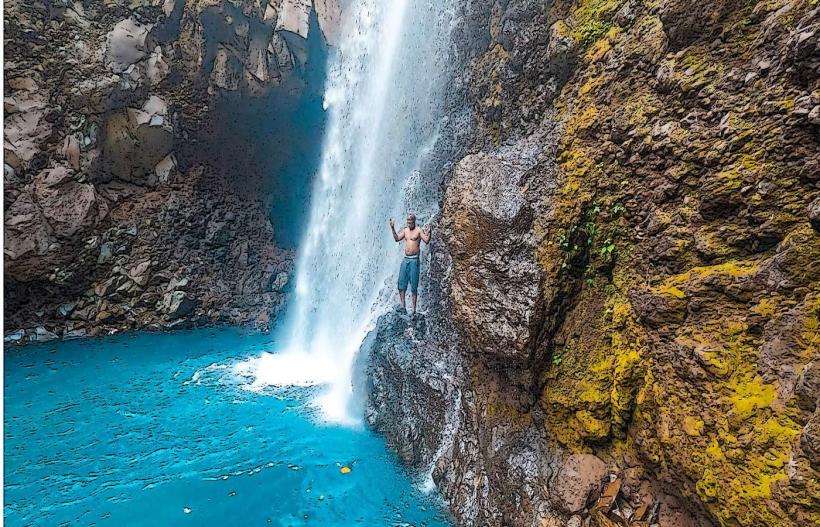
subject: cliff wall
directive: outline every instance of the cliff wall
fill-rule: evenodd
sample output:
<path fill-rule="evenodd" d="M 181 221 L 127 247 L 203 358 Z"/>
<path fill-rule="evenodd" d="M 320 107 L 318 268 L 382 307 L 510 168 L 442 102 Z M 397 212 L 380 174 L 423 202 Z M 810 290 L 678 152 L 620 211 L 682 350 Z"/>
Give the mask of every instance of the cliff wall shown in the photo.
<path fill-rule="evenodd" d="M 4 223 L 5 319 L 7 342 L 39 341 L 136 328 L 163 328 L 223 322 L 267 327 L 283 302 L 292 265 L 292 241 L 288 241 L 288 224 L 297 225 L 310 182 L 311 163 L 316 163 L 324 119 L 321 103 L 325 58 L 340 16 L 336 2 L 272 1 L 85 1 L 5 2 Z"/>
<path fill-rule="evenodd" d="M 376 328 L 384 337 L 370 361 L 379 382 L 371 384 L 370 421 L 419 467 L 434 466 L 433 477 L 462 525 L 645 525 L 804 526 L 820 522 L 818 475 L 818 400 L 820 288 L 819 154 L 820 100 L 818 38 L 820 7 L 809 1 L 693 2 L 686 0 L 583 0 L 544 2 L 470 2 L 465 20 L 477 46 L 466 74 L 475 121 L 474 145 L 448 177 L 431 272 L 435 290 L 424 331 L 387 318 Z M 401 400 L 416 397 L 418 406 L 444 404 L 445 411 L 419 416 L 391 402 L 391 376 L 378 376 L 386 367 L 401 371 Z M 414 365 L 400 360 L 402 349 L 416 341 Z M 390 425 L 389 415 L 401 415 L 402 430 Z M 438 384 L 425 379 L 438 370 Z"/>

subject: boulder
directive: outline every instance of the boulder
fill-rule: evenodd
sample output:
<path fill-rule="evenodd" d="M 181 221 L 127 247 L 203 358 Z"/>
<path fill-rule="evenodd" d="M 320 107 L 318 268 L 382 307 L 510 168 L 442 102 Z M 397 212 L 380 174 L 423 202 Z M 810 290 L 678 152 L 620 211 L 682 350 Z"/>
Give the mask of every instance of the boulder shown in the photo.
<path fill-rule="evenodd" d="M 194 301 L 188 298 L 184 291 L 174 291 L 165 294 L 163 300 L 163 308 L 171 320 L 189 315 L 193 310 L 195 306 Z"/>
<path fill-rule="evenodd" d="M 75 329 L 64 332 L 63 339 L 66 340 L 70 340 L 74 339 L 83 338 L 87 336 L 87 331 L 81 328 L 79 329 Z"/>
<path fill-rule="evenodd" d="M 308 36 L 310 21 L 311 4 L 310 0 L 283 0 L 278 13 L 277 23 L 275 27 L 276 33 L 283 37 L 289 50 L 300 64 L 304 64 L 307 60 L 307 47 L 306 40 Z"/>
<path fill-rule="evenodd" d="M 219 44 L 215 57 L 210 79 L 213 86 L 221 89 L 230 91 L 238 89 L 242 78 L 243 68 L 243 64 L 232 50 Z"/>
<path fill-rule="evenodd" d="M 261 25 L 253 25 L 249 33 L 249 41 L 245 66 L 246 74 L 258 83 L 263 85 L 271 80 L 272 76 L 277 73 L 270 68 L 275 67 L 275 58 L 269 56 L 268 47 L 272 36 L 267 26 Z"/>
<path fill-rule="evenodd" d="M 107 242 L 100 245 L 100 252 L 97 261 L 98 264 L 106 263 L 111 261 L 113 255 L 112 250 L 111 243 Z"/>
<path fill-rule="evenodd" d="M 105 297 L 113 293 L 117 288 L 120 284 L 118 276 L 114 276 L 101 283 L 97 284 L 94 289 L 95 293 L 98 297 Z"/>
<path fill-rule="evenodd" d="M 572 71 L 571 67 L 578 47 L 578 42 L 573 38 L 571 30 L 563 20 L 558 20 L 550 27 L 547 48 L 547 55 L 550 60 L 550 64 L 551 72 L 561 84 L 563 83 Z"/>
<path fill-rule="evenodd" d="M 5 226 L 4 239 L 4 252 L 9 259 L 14 260 L 27 255 L 44 255 L 53 241 L 53 231 L 45 219 L 37 203 L 34 193 L 33 185 L 27 185 L 17 198 L 6 211 L 4 221 Z"/>
<path fill-rule="evenodd" d="M 580 512 L 584 507 L 591 492 L 598 490 L 608 471 L 604 462 L 596 456 L 589 454 L 571 454 L 563 463 L 552 483 L 550 491 L 550 497 L 553 505 L 563 512 L 570 514 Z"/>
<path fill-rule="evenodd" d="M 44 217 L 56 235 L 60 237 L 69 237 L 86 227 L 92 226 L 99 217 L 98 199 L 104 200 L 96 194 L 94 186 L 88 183 L 81 183 L 73 180 L 65 167 L 58 167 L 41 172 L 34 180 L 34 192 L 39 206 Z"/>
<path fill-rule="evenodd" d="M 64 318 L 68 318 L 76 306 L 76 302 L 67 302 L 69 303 L 64 303 L 58 306 L 57 313 L 59 317 Z"/>
<path fill-rule="evenodd" d="M 274 292 L 278 292 L 282 291 L 287 284 L 289 279 L 287 272 L 281 272 L 276 274 L 271 281 L 270 290 Z"/>
<path fill-rule="evenodd" d="M 223 245 L 228 241 L 230 233 L 228 225 L 222 221 L 210 221 L 206 228 L 206 233 L 205 237 L 206 241 L 213 245 Z"/>
<path fill-rule="evenodd" d="M 150 84 L 153 86 L 158 84 L 167 77 L 170 71 L 170 66 L 165 62 L 160 45 L 155 47 L 145 63 L 145 74 Z"/>
<path fill-rule="evenodd" d="M 800 436 L 800 446 L 803 453 L 810 461 L 813 466 L 820 464 L 820 412 L 815 412 L 812 417 L 803 429 Z"/>
<path fill-rule="evenodd" d="M 700 38 L 705 39 L 719 31 L 719 25 L 723 17 L 733 8 L 733 3 L 726 0 L 716 0 L 710 4 L 709 9 L 702 9 L 700 3 L 696 0 L 660 0 L 659 5 L 659 14 L 670 40 L 671 44 L 677 49 L 687 45 Z"/>
<path fill-rule="evenodd" d="M 280 73 L 291 71 L 294 66 L 293 59 L 287 42 L 284 37 L 280 34 L 275 33 L 267 49 L 270 54 L 276 58 L 276 66 Z"/>
<path fill-rule="evenodd" d="M 150 273 L 151 261 L 142 261 L 129 270 L 128 274 L 132 281 L 143 288 L 147 284 L 150 277 Z"/>
<path fill-rule="evenodd" d="M 807 211 L 809 220 L 812 226 L 816 231 L 820 231 L 820 197 L 814 199 L 808 207 Z"/>
<path fill-rule="evenodd" d="M 818 406 L 820 399 L 820 360 L 814 360 L 806 365 L 800 374 L 795 389 L 795 394 L 798 407 L 808 412 L 814 412 Z"/>
<path fill-rule="evenodd" d="M 155 95 L 151 95 L 142 106 L 142 111 L 146 113 L 149 118 L 148 122 L 156 116 L 166 117 L 168 113 L 168 105 L 163 99 Z"/>
<path fill-rule="evenodd" d="M 276 31 L 286 31 L 299 36 L 303 39 L 307 39 L 310 24 L 311 0 L 282 0 L 278 13 L 278 16 L 275 28 Z"/>
<path fill-rule="evenodd" d="M 31 339 L 37 342 L 48 342 L 60 339 L 56 334 L 48 330 L 42 326 L 36 326 L 34 334 Z"/>
<path fill-rule="evenodd" d="M 162 5 L 163 12 L 166 17 L 170 17 L 174 10 L 178 1 L 176 0 L 163 0 Z"/>
<path fill-rule="evenodd" d="M 4 336 L 4 343 L 18 343 L 22 342 L 26 335 L 25 330 L 19 329 L 15 331 Z"/>
<path fill-rule="evenodd" d="M 450 249 L 453 269 L 450 296 L 454 319 L 474 349 L 506 357 L 526 357 L 533 343 L 532 327 L 538 320 L 538 304 L 541 269 L 534 257 L 535 246 L 531 226 L 531 213 L 521 186 L 521 179 L 529 165 L 517 159 L 482 153 L 467 156 L 458 163 L 445 195 L 441 236 Z"/>
<path fill-rule="evenodd" d="M 62 153 L 71 166 L 76 170 L 80 168 L 80 146 L 79 141 L 75 135 L 67 135 L 64 141 Z"/>
<path fill-rule="evenodd" d="M 73 4 L 66 8 L 63 17 L 68 21 L 76 25 L 81 29 L 86 30 L 91 26 L 90 22 L 87 20 L 83 5 L 80 1 L 75 1 Z"/>
<path fill-rule="evenodd" d="M 177 165 L 175 156 L 173 154 L 169 154 L 156 165 L 154 170 L 159 183 L 167 184 L 173 181 Z"/>
<path fill-rule="evenodd" d="M 266 5 L 263 17 L 263 21 L 268 22 L 266 21 L 274 20 L 274 21 L 278 18 L 278 14 L 277 10 L 278 2 L 275 0 L 269 0 Z"/>
<path fill-rule="evenodd" d="M 166 287 L 166 291 L 171 292 L 169 291 L 184 290 L 189 286 L 190 280 L 188 277 L 184 277 L 178 280 L 175 278 L 171 279 Z"/>
<path fill-rule="evenodd" d="M 96 113 L 101 113 L 114 107 L 118 104 L 117 98 L 114 94 L 120 82 L 119 76 L 112 74 L 108 74 L 81 79 L 76 85 L 72 87 L 69 93 L 72 105 L 76 107 L 84 107 Z"/>
<path fill-rule="evenodd" d="M 155 168 L 173 149 L 174 143 L 172 127 L 166 118 L 167 106 L 160 98 L 153 96 L 140 108 L 130 108 L 125 112 L 115 112 L 109 115 L 104 128 L 102 168 L 113 176 L 123 180 L 142 185 L 153 185 L 158 180 Z"/>

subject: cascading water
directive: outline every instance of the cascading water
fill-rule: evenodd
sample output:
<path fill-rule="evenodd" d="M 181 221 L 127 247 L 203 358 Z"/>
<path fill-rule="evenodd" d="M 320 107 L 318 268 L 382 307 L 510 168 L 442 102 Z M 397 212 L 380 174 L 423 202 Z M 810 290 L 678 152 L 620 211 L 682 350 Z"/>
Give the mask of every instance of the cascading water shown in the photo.
<path fill-rule="evenodd" d="M 435 182 L 438 176 L 426 173 L 445 118 L 443 108 L 449 73 L 453 69 L 451 30 L 455 0 L 353 0 L 346 6 L 342 40 L 331 56 L 325 99 L 328 121 L 320 170 L 314 187 L 309 222 L 298 259 L 294 304 L 288 318 L 289 335 L 283 350 L 243 362 L 234 369 L 252 380 L 251 387 L 324 385 L 324 391 L 315 401 L 327 420 L 346 423 L 358 421 L 350 408 L 352 362 L 364 337 L 393 297 L 401 252 L 389 233 L 387 219 L 394 216 L 401 227 L 407 210 L 415 211 L 422 225 L 435 215 L 438 199 Z"/>

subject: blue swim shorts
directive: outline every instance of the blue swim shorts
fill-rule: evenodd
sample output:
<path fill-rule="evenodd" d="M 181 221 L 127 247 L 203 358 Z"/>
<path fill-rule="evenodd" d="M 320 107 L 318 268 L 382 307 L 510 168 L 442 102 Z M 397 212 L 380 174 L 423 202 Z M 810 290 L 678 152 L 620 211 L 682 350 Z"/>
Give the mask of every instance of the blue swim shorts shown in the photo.
<path fill-rule="evenodd" d="M 398 290 L 404 292 L 407 288 L 409 282 L 411 294 L 417 294 L 420 270 L 420 260 L 419 256 L 410 257 L 405 256 L 401 264 L 398 280 Z"/>

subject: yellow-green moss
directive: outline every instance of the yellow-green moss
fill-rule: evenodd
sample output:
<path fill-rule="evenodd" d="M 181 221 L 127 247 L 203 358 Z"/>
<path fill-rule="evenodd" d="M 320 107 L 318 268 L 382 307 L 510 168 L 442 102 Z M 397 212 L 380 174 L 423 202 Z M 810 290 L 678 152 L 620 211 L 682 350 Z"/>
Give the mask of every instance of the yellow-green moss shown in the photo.
<path fill-rule="evenodd" d="M 675 77 L 683 90 L 687 91 L 701 87 L 714 82 L 724 75 L 724 66 L 721 61 L 712 59 L 708 49 L 704 47 L 693 46 L 689 48 L 680 60 L 675 69 Z"/>
<path fill-rule="evenodd" d="M 603 37 L 597 40 L 587 51 L 585 55 L 585 60 L 590 63 L 598 61 L 606 55 L 611 49 L 621 32 L 621 30 L 617 25 L 609 29 Z"/>
<path fill-rule="evenodd" d="M 669 296 L 680 299 L 685 299 L 687 294 L 673 285 L 665 284 L 655 288 L 656 292 L 662 295 Z"/>
<path fill-rule="evenodd" d="M 573 134 L 574 134 L 580 131 L 588 129 L 595 125 L 598 114 L 597 108 L 593 105 L 591 105 L 575 116 L 567 123 L 567 132 Z"/>
<path fill-rule="evenodd" d="M 733 406 L 735 417 L 740 420 L 744 420 L 751 416 L 754 412 L 760 409 L 769 407 L 777 395 L 777 391 L 775 386 L 763 383 L 761 377 L 757 375 L 750 379 L 740 378 L 734 378 L 729 382 L 727 386 L 731 391 L 729 399 Z"/>
<path fill-rule="evenodd" d="M 757 314 L 766 317 L 770 317 L 774 315 L 776 310 L 776 305 L 775 301 L 771 298 L 761 298 L 757 305 L 753 307 L 753 311 Z"/>
<path fill-rule="evenodd" d="M 610 19 L 620 5 L 620 0 L 581 0 L 578 6 L 572 13 L 571 17 L 573 29 L 572 35 L 575 40 L 585 47 L 594 42 L 608 31 L 612 26 Z"/>
<path fill-rule="evenodd" d="M 619 146 L 634 155 L 647 145 L 676 161 L 665 176 L 679 183 L 681 195 L 663 206 L 668 221 L 663 224 L 664 247 L 682 273 L 669 277 L 626 276 L 625 268 L 642 266 L 626 258 L 616 262 L 615 277 L 620 293 L 586 291 L 601 284 L 587 285 L 577 301 L 580 305 L 607 296 L 598 320 L 586 312 L 569 312 L 566 324 L 578 324 L 560 336 L 591 332 L 596 339 L 564 346 L 561 364 L 548 366 L 542 400 L 549 434 L 569 449 L 613 453 L 621 427 L 628 427 L 628 439 L 659 477 L 671 474 L 691 482 L 711 514 L 723 525 L 778 525 L 787 512 L 778 508 L 817 500 L 820 484 L 810 478 L 801 489 L 790 488 L 786 474 L 806 461 L 792 452 L 799 438 L 801 418 L 790 400 L 778 400 L 778 386 L 765 376 L 760 355 L 770 330 L 761 335 L 761 316 L 777 330 L 786 322 L 800 334 L 791 345 L 789 358 L 802 365 L 818 352 L 818 309 L 804 309 L 810 301 L 770 295 L 756 275 L 770 268 L 772 251 L 779 252 L 778 268 L 802 289 L 818 282 L 810 274 L 817 259 L 817 236 L 805 218 L 805 197 L 792 198 L 802 186 L 797 171 L 784 174 L 780 147 L 791 126 L 766 117 L 772 109 L 781 114 L 793 110 L 794 94 L 769 82 L 766 91 L 720 92 L 725 73 L 736 67 L 735 56 L 755 53 L 756 47 L 714 50 L 704 40 L 671 55 L 658 14 L 644 3 L 631 27 L 611 27 L 606 34 L 593 25 L 581 52 L 584 60 L 557 98 L 555 118 L 565 126 L 559 145 L 559 193 L 551 204 L 550 219 L 562 229 L 580 221 L 579 201 L 640 198 L 652 192 L 646 166 L 614 160 L 602 146 L 611 129 L 629 131 Z M 669 128 L 670 144 L 663 147 L 652 142 L 652 129 L 690 111 L 677 103 L 680 90 L 701 90 L 714 104 L 732 111 L 721 125 L 722 138 L 715 140 L 698 126 Z M 687 301 L 693 308 L 684 318 L 646 338 L 624 292 L 651 288 L 675 308 Z M 672 85 L 658 91 L 640 77 L 608 70 L 604 63 L 617 56 L 669 67 Z M 714 190 L 741 204 L 743 215 L 704 221 L 698 206 L 702 193 Z M 764 224 L 787 235 L 777 248 L 750 257 L 742 242 L 749 237 L 749 224 Z M 753 2 L 730 10 L 721 21 L 724 43 L 753 31 L 739 23 L 756 7 Z M 591 20 L 609 21 L 610 14 L 600 18 L 591 7 L 605 2 L 576 0 L 568 18 L 574 38 L 584 40 L 578 29 Z M 740 194 L 739 189 L 764 181 L 771 184 L 767 193 Z M 640 242 L 637 254 L 652 254 L 651 242 Z M 539 251 L 539 262 L 555 252 L 546 249 Z M 804 3 L 794 8 L 796 17 L 805 14 Z M 605 428 L 608 419 L 609 436 L 595 442 Z M 643 34 L 653 33 L 652 43 L 646 46 Z M 774 108 L 761 105 L 761 101 L 776 101 Z M 793 317 L 799 309 L 808 314 Z"/>
<path fill-rule="evenodd" d="M 704 422 L 703 420 L 693 416 L 686 416 L 683 421 L 683 429 L 686 434 L 690 436 L 699 436 L 702 434 L 704 426 Z"/>
<path fill-rule="evenodd" d="M 584 437 L 588 440 L 595 441 L 602 440 L 609 436 L 610 430 L 610 426 L 609 422 L 604 420 L 595 418 L 592 413 L 586 410 L 580 410 L 575 413 L 575 417 L 582 427 Z"/>
<path fill-rule="evenodd" d="M 619 286 L 607 287 L 599 320 L 588 321 L 596 327 L 590 334 L 600 334 L 600 340 L 586 344 L 582 341 L 569 343 L 557 350 L 562 359 L 550 369 L 545 380 L 545 389 L 541 399 L 546 411 L 548 425 L 559 441 L 570 448 L 581 449 L 585 443 L 627 438 L 625 432 L 637 405 L 638 393 L 647 381 L 647 367 L 643 353 L 644 341 L 643 330 L 637 322 L 631 305 Z M 620 285 L 622 278 L 617 272 L 615 282 Z"/>
<path fill-rule="evenodd" d="M 717 479 L 711 471 L 712 470 L 706 469 L 701 477 L 696 484 L 696 489 L 699 496 L 703 501 L 708 502 L 712 501 L 717 495 L 719 490 L 718 487 L 718 483 Z"/>
<path fill-rule="evenodd" d="M 700 282 L 707 278 L 715 276 L 723 276 L 731 279 L 748 277 L 754 274 L 758 271 L 758 267 L 757 262 L 753 261 L 741 262 L 743 261 L 730 261 L 724 263 L 715 265 L 694 267 L 689 271 L 673 276 L 666 280 L 658 290 L 662 288 L 667 288 L 678 287 L 688 282 L 693 281 Z"/>

